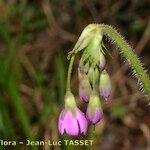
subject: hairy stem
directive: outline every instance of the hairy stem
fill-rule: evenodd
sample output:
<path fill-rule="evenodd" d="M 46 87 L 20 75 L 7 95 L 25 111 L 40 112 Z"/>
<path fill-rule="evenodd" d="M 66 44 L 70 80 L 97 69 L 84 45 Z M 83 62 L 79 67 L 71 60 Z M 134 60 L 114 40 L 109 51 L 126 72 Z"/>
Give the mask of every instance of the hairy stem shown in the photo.
<path fill-rule="evenodd" d="M 132 66 L 135 71 L 136 75 L 141 82 L 142 86 L 145 91 L 148 97 L 149 96 L 150 98 L 150 80 L 143 67 L 142 66 L 142 65 L 137 57 L 134 53 L 132 49 L 127 43 L 123 37 L 114 29 L 111 27 L 107 25 L 99 25 L 99 27 L 102 31 L 104 35 L 105 34 L 109 36 L 115 43 L 120 49 L 124 56 L 129 62 Z"/>
<path fill-rule="evenodd" d="M 70 91 L 71 90 L 70 87 L 71 74 L 74 61 L 75 57 L 75 54 L 73 54 L 70 60 L 70 62 L 68 71 L 67 82 L 67 86 L 66 91 Z"/>

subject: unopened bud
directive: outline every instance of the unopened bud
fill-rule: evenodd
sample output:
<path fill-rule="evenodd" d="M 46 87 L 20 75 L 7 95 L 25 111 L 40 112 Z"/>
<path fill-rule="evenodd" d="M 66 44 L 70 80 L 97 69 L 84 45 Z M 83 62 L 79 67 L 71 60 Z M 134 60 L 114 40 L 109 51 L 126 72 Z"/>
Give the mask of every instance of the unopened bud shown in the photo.
<path fill-rule="evenodd" d="M 88 76 L 89 80 L 93 87 L 95 85 L 98 80 L 99 74 L 99 72 L 97 68 L 94 69 L 93 67 L 90 67 L 88 74 Z M 94 85 L 93 86 L 93 84 L 94 84 Z"/>
<path fill-rule="evenodd" d="M 105 99 L 103 100 L 107 101 L 110 95 L 111 91 L 111 83 L 110 78 L 107 72 L 106 71 L 105 69 L 104 72 L 103 70 L 100 76 L 100 85 L 99 83 L 100 95 Z"/>
<path fill-rule="evenodd" d="M 106 63 L 106 61 L 104 56 L 102 52 L 100 52 L 99 67 L 100 71 L 104 70 Z"/>
<path fill-rule="evenodd" d="M 92 94 L 94 95 L 91 95 L 87 110 L 86 115 L 87 119 L 93 124 L 95 125 L 97 123 L 102 119 L 102 113 L 103 115 L 102 110 L 100 100 L 98 95 L 96 94 Z"/>
<path fill-rule="evenodd" d="M 82 75 L 81 81 L 80 79 L 79 82 L 79 92 L 80 98 L 81 98 L 83 102 L 88 102 L 89 97 L 91 92 L 91 86 L 89 81 L 87 75 Z"/>

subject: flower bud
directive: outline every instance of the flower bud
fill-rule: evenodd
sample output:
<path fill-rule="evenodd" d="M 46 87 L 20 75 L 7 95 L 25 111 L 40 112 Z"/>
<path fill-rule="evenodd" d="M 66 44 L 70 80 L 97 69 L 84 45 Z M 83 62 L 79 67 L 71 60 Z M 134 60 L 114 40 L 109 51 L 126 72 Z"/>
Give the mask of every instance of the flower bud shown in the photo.
<path fill-rule="evenodd" d="M 107 72 L 106 71 L 105 69 L 104 72 L 103 70 L 100 76 L 100 83 L 99 85 L 100 95 L 105 99 L 103 100 L 107 101 L 110 95 L 111 91 L 111 83 L 110 78 Z"/>
<path fill-rule="evenodd" d="M 86 115 L 87 119 L 93 124 L 95 125 L 97 123 L 102 119 L 102 113 L 103 115 L 102 111 L 99 97 L 97 94 L 92 94 L 94 95 L 91 95 L 87 110 Z"/>
<path fill-rule="evenodd" d="M 87 75 L 82 75 L 81 81 L 80 79 L 79 82 L 79 92 L 80 98 L 81 98 L 83 102 L 88 102 L 89 97 L 91 92 L 91 86 L 88 79 Z"/>
<path fill-rule="evenodd" d="M 98 80 L 99 74 L 99 72 L 97 68 L 94 69 L 93 67 L 90 67 L 88 74 L 89 81 L 92 85 L 93 87 L 95 85 Z M 93 86 L 93 84 L 94 84 L 94 85 Z"/>
<path fill-rule="evenodd" d="M 102 52 L 100 52 L 99 67 L 100 71 L 101 71 L 105 68 L 106 62 L 105 58 Z"/>

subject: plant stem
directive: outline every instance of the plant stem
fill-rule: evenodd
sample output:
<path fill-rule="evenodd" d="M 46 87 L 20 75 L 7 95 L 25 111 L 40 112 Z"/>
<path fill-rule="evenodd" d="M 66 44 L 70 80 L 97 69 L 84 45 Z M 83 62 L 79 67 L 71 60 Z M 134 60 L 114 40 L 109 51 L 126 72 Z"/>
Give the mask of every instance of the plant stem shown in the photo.
<path fill-rule="evenodd" d="M 73 54 L 70 60 L 70 62 L 68 72 L 67 81 L 67 85 L 66 92 L 71 90 L 70 87 L 71 74 L 74 61 L 75 58 L 75 54 Z"/>
<path fill-rule="evenodd" d="M 150 98 L 150 80 L 143 67 L 142 66 L 142 65 L 138 58 L 135 54 L 132 49 L 127 43 L 123 37 L 114 29 L 110 26 L 106 25 L 99 25 L 99 27 L 102 31 L 104 35 L 105 34 L 109 36 L 115 43 L 120 49 L 124 56 L 128 61 L 131 66 L 132 64 L 132 67 L 135 71 L 135 76 L 137 76 L 139 81 L 141 82 L 140 85 L 142 84 L 142 86 L 145 91 L 148 97 L 149 96 Z"/>

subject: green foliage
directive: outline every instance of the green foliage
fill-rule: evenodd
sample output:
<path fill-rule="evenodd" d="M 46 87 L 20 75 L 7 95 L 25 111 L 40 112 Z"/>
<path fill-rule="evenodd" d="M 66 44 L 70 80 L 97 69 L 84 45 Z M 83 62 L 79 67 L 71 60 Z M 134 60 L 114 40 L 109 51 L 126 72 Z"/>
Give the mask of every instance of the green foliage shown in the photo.
<path fill-rule="evenodd" d="M 120 106 L 115 106 L 110 108 L 110 112 L 111 118 L 116 119 L 121 119 L 125 116 L 127 112 L 127 108 L 125 106 L 119 105 Z"/>

